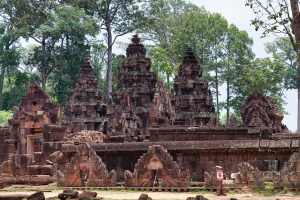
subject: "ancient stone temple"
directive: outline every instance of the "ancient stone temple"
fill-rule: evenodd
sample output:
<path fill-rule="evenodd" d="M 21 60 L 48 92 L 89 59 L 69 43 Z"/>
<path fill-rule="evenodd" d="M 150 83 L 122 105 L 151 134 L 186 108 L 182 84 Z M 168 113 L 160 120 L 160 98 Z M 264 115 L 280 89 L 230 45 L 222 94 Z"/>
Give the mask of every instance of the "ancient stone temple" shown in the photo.
<path fill-rule="evenodd" d="M 179 67 L 178 74 L 175 78 L 174 83 L 174 89 L 171 95 L 171 102 L 175 109 L 176 115 L 173 125 L 177 125 L 199 126 L 212 125 L 216 125 L 216 115 L 211 92 L 208 88 L 208 83 L 201 78 L 202 74 L 202 70 L 201 70 L 197 60 L 192 50 L 190 47 L 187 51 L 182 63 Z"/>
<path fill-rule="evenodd" d="M 10 138 L 15 140 L 15 149 L 16 153 L 23 154 L 29 154 L 33 156 L 34 152 L 42 152 L 43 134 L 42 136 L 44 124 L 45 125 L 55 124 L 60 122 L 60 110 L 59 106 L 55 106 L 49 96 L 38 84 L 37 82 L 34 82 L 30 88 L 27 91 L 20 103 L 19 106 L 14 108 L 13 118 L 10 123 L 12 124 L 10 132 L 13 133 Z"/>
<path fill-rule="evenodd" d="M 252 126 L 261 127 L 261 126 L 273 129 L 274 134 L 275 133 L 279 133 L 287 130 L 287 127 L 282 124 L 283 114 L 280 109 L 277 103 L 271 97 L 265 96 L 260 93 L 257 91 L 255 91 L 248 97 L 242 110 L 241 111 L 241 116 L 245 125 L 248 126 Z"/>
<path fill-rule="evenodd" d="M 51 143 L 50 152 L 53 148 L 53 142 L 62 140 L 64 135 L 65 127 L 61 127 L 58 125 L 60 121 L 60 110 L 59 106 L 55 106 L 50 98 L 40 86 L 35 82 L 27 91 L 20 103 L 18 107 L 14 107 L 13 119 L 9 120 L 9 126 L 4 133 L 4 138 L 0 130 L 0 140 L 3 146 L 0 163 L 2 164 L 2 176 L 7 183 L 30 183 L 34 181 L 40 184 L 44 184 L 52 182 L 53 167 L 46 162 L 48 157 L 47 152 L 49 149 L 47 144 Z M 32 175 L 36 176 L 35 180 L 31 179 Z"/>
<path fill-rule="evenodd" d="M 106 104 L 102 104 L 102 94 L 98 87 L 98 81 L 93 72 L 93 68 L 90 64 L 89 58 L 85 58 L 80 68 L 80 76 L 75 82 L 72 86 L 70 92 L 70 96 L 66 102 L 65 113 L 63 123 L 65 125 L 68 127 L 67 132 L 70 133 L 80 132 L 81 130 L 85 130 L 100 131 L 102 125 L 103 127 L 102 131 L 105 131 L 104 122 L 106 118 Z"/>
<path fill-rule="evenodd" d="M 205 181 L 206 187 L 212 189 L 216 188 L 216 167 L 221 166 L 225 175 L 229 177 L 231 173 L 239 173 L 236 180 L 241 184 L 247 184 L 252 187 L 262 187 L 264 180 L 278 181 L 282 179 L 284 184 L 292 184 L 291 188 L 300 188 L 299 181 L 295 176 L 299 171 L 298 155 L 287 164 L 291 154 L 299 151 L 299 135 L 282 133 L 285 128 L 281 123 L 283 115 L 276 103 L 271 99 L 256 92 L 248 98 L 242 111 L 245 126 L 237 126 L 233 115 L 230 126 L 217 126 L 212 96 L 207 83 L 201 78 L 202 71 L 192 50 L 188 49 L 175 79 L 173 93 L 169 96 L 162 82 L 158 82 L 156 74 L 150 71 L 152 62 L 146 56 L 146 49 L 135 35 L 126 52 L 127 56 L 122 59 L 121 66 L 116 74 L 117 88 L 112 94 L 107 106 L 101 102 L 102 97 L 97 85 L 97 80 L 88 59 L 85 59 L 80 69 L 80 77 L 75 81 L 66 104 L 64 120 L 60 123 L 59 107 L 52 104 L 48 95 L 35 83 L 29 89 L 18 107 L 14 109 L 14 116 L 7 127 L 0 127 L 0 167 L 0 184 L 44 184 L 57 181 L 59 186 L 70 187 L 113 187 L 118 183 L 130 187 L 152 186 L 150 187 L 185 187 Z M 274 171 L 279 175 L 271 177 Z"/>
<path fill-rule="evenodd" d="M 154 72 L 150 72 L 151 66 L 151 62 L 149 58 L 146 58 L 146 50 L 143 44 L 139 44 L 140 40 L 136 34 L 132 39 L 132 44 L 129 45 L 126 51 L 126 57 L 123 58 L 121 62 L 121 68 L 118 68 L 116 76 L 118 82 L 116 91 L 111 93 L 113 102 L 115 105 L 110 107 L 107 115 L 109 119 L 108 122 L 108 130 L 107 134 L 112 142 L 114 140 L 119 141 L 141 141 L 145 139 L 149 139 L 149 128 L 150 124 L 149 115 L 149 108 L 154 98 L 154 95 L 156 91 L 157 76 Z"/>

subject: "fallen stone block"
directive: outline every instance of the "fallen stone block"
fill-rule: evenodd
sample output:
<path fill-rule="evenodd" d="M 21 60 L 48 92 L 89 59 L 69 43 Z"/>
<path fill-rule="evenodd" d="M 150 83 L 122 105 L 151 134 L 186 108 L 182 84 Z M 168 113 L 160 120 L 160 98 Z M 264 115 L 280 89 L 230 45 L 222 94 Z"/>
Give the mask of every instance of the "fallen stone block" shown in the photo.
<path fill-rule="evenodd" d="M 83 191 L 82 194 L 89 196 L 93 198 L 97 197 L 97 192 L 85 191 Z"/>
<path fill-rule="evenodd" d="M 53 175 L 53 166 L 51 165 L 43 165 L 41 168 L 41 174 L 44 175 Z"/>
<path fill-rule="evenodd" d="M 138 200 L 151 200 L 153 199 L 146 194 L 142 193 L 139 198 Z"/>
<path fill-rule="evenodd" d="M 195 200 L 195 198 L 193 197 L 189 197 L 185 200 Z"/>
<path fill-rule="evenodd" d="M 29 168 L 28 169 L 29 175 L 40 175 L 41 173 L 41 165 L 31 165 L 27 167 Z"/>
<path fill-rule="evenodd" d="M 30 196 L 27 197 L 27 200 L 45 200 L 45 197 L 43 192 L 41 191 L 39 191 L 35 193 L 30 195 Z"/>
<path fill-rule="evenodd" d="M 195 198 L 195 200 L 207 200 L 207 198 L 205 198 L 205 197 L 201 195 L 197 195 Z"/>
<path fill-rule="evenodd" d="M 63 193 L 58 194 L 58 198 L 62 200 L 64 200 L 72 198 L 77 198 L 78 196 L 78 192 L 73 190 L 67 189 L 63 191 Z"/>

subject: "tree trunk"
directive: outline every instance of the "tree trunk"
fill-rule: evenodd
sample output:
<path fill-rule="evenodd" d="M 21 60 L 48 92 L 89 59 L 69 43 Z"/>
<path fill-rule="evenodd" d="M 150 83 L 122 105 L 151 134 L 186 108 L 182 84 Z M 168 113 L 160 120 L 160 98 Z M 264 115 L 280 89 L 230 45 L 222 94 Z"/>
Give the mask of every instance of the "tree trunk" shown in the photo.
<path fill-rule="evenodd" d="M 4 65 L 3 63 L 1 67 L 0 80 L 0 94 L 2 94 L 4 85 L 4 81 L 5 71 L 6 68 L 10 66 L 6 66 L 5 62 Z M 9 42 L 8 44 L 7 42 L 5 45 L 5 54 L 8 54 L 10 46 Z"/>
<path fill-rule="evenodd" d="M 230 105 L 229 106 L 230 99 L 230 95 L 229 97 L 230 93 L 230 90 L 229 77 L 227 79 L 227 103 L 226 108 L 227 106 L 226 111 L 227 109 L 226 118 L 226 124 L 228 127 L 229 123 L 229 119 Z M 228 70 L 229 72 L 229 69 Z"/>
<path fill-rule="evenodd" d="M 216 115 L 217 119 L 217 123 L 219 123 L 219 96 L 218 98 L 219 94 L 219 91 L 218 86 L 219 88 L 218 81 L 218 71 L 216 66 L 215 75 L 216 90 L 216 101 L 217 113 Z"/>
<path fill-rule="evenodd" d="M 5 70 L 5 66 L 3 65 L 1 65 L 0 81 L 0 95 L 3 93 L 4 79 Z"/>
<path fill-rule="evenodd" d="M 46 43 L 44 38 L 43 37 L 42 44 L 42 68 L 41 72 L 42 78 L 42 87 L 45 91 L 46 89 L 46 75 L 47 77 L 46 72 L 46 61 L 45 63 L 46 59 Z"/>
<path fill-rule="evenodd" d="M 107 97 L 110 98 L 111 98 L 112 86 L 112 35 L 110 26 L 109 25 L 108 32 L 108 55 L 107 72 Z"/>
<path fill-rule="evenodd" d="M 108 36 L 107 41 L 108 47 L 108 51 L 107 74 L 106 81 L 107 79 L 107 96 L 106 100 L 108 101 L 111 97 L 112 87 L 112 44 L 112 32 L 111 27 L 110 10 L 110 2 L 107 2 L 106 14 L 105 21 L 106 28 Z"/>
<path fill-rule="evenodd" d="M 297 84 L 298 90 L 298 110 L 297 127 L 297 131 L 299 134 L 300 128 L 300 51 L 299 53 L 300 47 L 300 20 L 299 7 L 298 0 L 290 0 L 291 9 L 292 13 L 293 20 L 292 21 L 292 28 L 296 39 L 296 43 L 294 47 L 296 51 L 298 60 L 298 86 Z"/>

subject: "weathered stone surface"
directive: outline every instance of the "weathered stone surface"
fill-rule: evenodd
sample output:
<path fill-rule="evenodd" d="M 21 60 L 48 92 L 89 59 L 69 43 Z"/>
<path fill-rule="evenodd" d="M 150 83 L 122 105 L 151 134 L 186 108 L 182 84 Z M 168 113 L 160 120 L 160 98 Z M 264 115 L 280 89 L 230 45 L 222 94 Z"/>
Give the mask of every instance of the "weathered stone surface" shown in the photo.
<path fill-rule="evenodd" d="M 169 96 L 165 87 L 162 81 L 159 81 L 156 90 L 154 94 L 154 98 L 149 107 L 150 126 L 159 126 L 171 124 L 171 123 L 174 119 L 175 115 L 175 112 L 170 100 Z"/>
<path fill-rule="evenodd" d="M 81 187 L 85 186 L 92 187 L 112 187 L 116 186 L 116 172 L 114 171 L 108 172 L 105 165 L 101 159 L 91 147 L 86 143 L 81 144 L 77 147 L 77 151 L 76 155 L 71 158 L 71 163 L 67 165 L 66 169 L 62 173 L 59 169 L 57 175 L 58 181 L 57 185 L 61 187 Z"/>
<path fill-rule="evenodd" d="M 217 187 L 217 181 L 216 170 L 213 169 L 215 169 L 213 166 L 212 171 L 211 173 L 205 172 L 204 171 L 204 176 L 205 188 L 210 189 L 216 189 Z"/>
<path fill-rule="evenodd" d="M 195 200 L 195 197 L 189 197 L 185 200 Z"/>
<path fill-rule="evenodd" d="M 78 192 L 74 190 L 69 189 L 65 189 L 63 192 L 63 193 L 58 194 L 58 198 L 62 200 L 64 200 L 72 198 L 77 198 L 78 196 Z"/>
<path fill-rule="evenodd" d="M 81 193 L 83 194 L 92 198 L 98 197 L 97 196 L 97 192 L 85 191 L 85 190 Z"/>
<path fill-rule="evenodd" d="M 90 144 L 93 143 L 103 143 L 106 136 L 102 132 L 96 131 L 82 130 L 81 132 L 71 133 L 67 135 L 67 140 L 70 142 L 77 142 L 81 143 L 82 142 L 86 142 Z"/>
<path fill-rule="evenodd" d="M 148 196 L 147 194 L 143 193 L 139 196 L 138 200 L 147 200 Z"/>
<path fill-rule="evenodd" d="M 43 192 L 42 191 L 38 191 L 38 192 L 32 194 L 27 197 L 27 200 L 45 200 L 45 197 Z"/>
<path fill-rule="evenodd" d="M 195 200 L 207 200 L 204 196 L 200 195 L 197 195 L 195 198 Z"/>
<path fill-rule="evenodd" d="M 57 163 L 59 161 L 57 160 L 63 159 L 63 155 L 62 152 L 58 151 L 53 152 L 52 154 L 50 154 L 49 158 L 50 156 L 50 161 L 54 163 Z"/>
<path fill-rule="evenodd" d="M 298 152 L 294 152 L 290 157 L 289 161 L 285 163 L 281 171 L 275 174 L 276 176 L 276 180 L 274 184 L 277 187 L 285 186 L 287 189 L 299 189 L 300 187 L 300 171 L 299 173 L 300 165 L 300 153 Z"/>
<path fill-rule="evenodd" d="M 45 165 L 41 166 L 41 175 L 53 175 L 53 166 L 51 165 Z"/>
<path fill-rule="evenodd" d="M 245 104 L 242 110 L 241 111 L 241 115 L 245 126 L 255 126 L 272 128 L 272 129 L 274 133 L 285 132 L 289 132 L 286 126 L 282 124 L 283 114 L 280 109 L 278 105 L 271 97 L 262 95 L 262 94 L 257 91 L 256 90 L 253 94 L 246 99 Z"/>
<path fill-rule="evenodd" d="M 197 60 L 192 50 L 190 47 L 187 51 L 182 63 L 179 67 L 178 74 L 175 78 L 174 83 L 174 88 L 172 91 L 170 96 L 172 105 L 174 106 L 176 115 L 174 123 L 176 125 L 201 126 L 212 125 L 216 125 L 216 118 L 215 109 L 213 104 L 213 100 L 211 92 L 208 88 L 208 83 L 201 78 L 202 74 L 202 70 L 201 70 Z"/>
<path fill-rule="evenodd" d="M 89 58 L 85 58 L 80 68 L 80 76 L 75 82 L 72 86 L 70 92 L 70 97 L 66 101 L 65 115 L 62 123 L 67 126 L 67 138 L 69 133 L 74 133 L 82 131 L 82 130 L 101 131 L 105 133 L 106 131 L 104 128 L 104 123 L 106 120 L 106 110 L 107 112 L 106 104 L 102 104 L 102 94 L 98 87 L 98 81 L 93 72 L 93 68 L 90 64 Z"/>
<path fill-rule="evenodd" d="M 145 57 L 146 55 L 146 51 L 145 46 L 139 43 L 140 39 L 135 34 L 132 39 L 133 43 L 129 45 L 126 51 L 126 57 L 123 57 L 121 61 L 121 68 L 118 66 L 116 75 L 117 81 L 117 89 L 111 93 L 114 106 L 110 103 L 107 115 L 108 115 L 108 130 L 107 135 L 110 137 L 120 135 L 125 135 L 130 137 L 118 137 L 126 141 L 142 141 L 149 138 L 150 114 L 151 112 L 152 124 L 163 123 L 169 123 L 172 115 L 172 111 L 163 84 L 159 84 L 158 88 L 156 87 L 157 81 L 157 75 L 153 72 L 150 71 L 151 67 L 151 60 Z M 158 120 L 154 119 L 156 115 L 160 119 Z"/>
<path fill-rule="evenodd" d="M 29 168 L 28 169 L 29 175 L 41 175 L 41 165 L 31 165 L 27 167 Z"/>
<path fill-rule="evenodd" d="M 170 154 L 160 146 L 153 145 L 149 147 L 147 153 L 142 156 L 135 165 L 134 172 L 132 173 L 127 170 L 124 172 L 125 180 L 125 186 L 130 187 L 144 187 L 159 186 L 160 184 L 165 187 L 186 187 L 190 185 L 190 174 L 189 170 L 182 171 L 176 161 L 174 161 Z"/>

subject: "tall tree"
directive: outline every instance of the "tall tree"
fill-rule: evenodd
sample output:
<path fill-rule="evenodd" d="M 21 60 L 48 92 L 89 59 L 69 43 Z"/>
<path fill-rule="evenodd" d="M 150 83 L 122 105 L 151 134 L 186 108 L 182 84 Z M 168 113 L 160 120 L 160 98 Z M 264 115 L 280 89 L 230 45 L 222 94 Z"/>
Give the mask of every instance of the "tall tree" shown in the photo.
<path fill-rule="evenodd" d="M 217 13 L 213 13 L 215 14 L 210 15 L 208 19 L 209 26 L 208 33 L 207 42 L 210 48 L 210 52 L 209 59 L 206 69 L 207 70 L 213 74 L 212 77 L 210 84 L 213 89 L 213 93 L 215 93 L 216 102 L 217 120 L 219 120 L 220 111 L 221 107 L 219 98 L 220 94 L 220 87 L 224 82 L 224 72 L 226 64 L 225 66 L 223 62 L 223 61 L 225 57 L 224 51 L 227 33 L 228 25 L 226 19 L 219 14 Z"/>
<path fill-rule="evenodd" d="M 3 91 L 5 74 L 10 72 L 10 68 L 14 68 L 16 69 L 19 63 L 19 57 L 20 59 L 18 47 L 19 49 L 18 41 L 19 37 L 20 39 L 20 34 L 18 34 L 14 28 L 11 23 L 10 16 L 11 15 L 7 14 L 0 4 L 0 95 L 1 95 Z"/>
<path fill-rule="evenodd" d="M 35 58 L 37 69 L 41 72 L 42 86 L 46 90 L 46 82 L 55 68 L 58 67 L 57 63 L 53 63 L 53 57 L 51 57 L 52 53 L 59 44 L 62 48 L 65 45 L 68 37 L 74 35 L 83 35 L 80 40 L 84 40 L 84 35 L 93 32 L 95 28 L 91 29 L 91 23 L 95 23 L 92 26 L 97 27 L 95 22 L 91 22 L 91 19 L 81 9 L 68 6 L 62 6 L 55 0 L 26 0 L 22 1 L 12 0 L 7 0 L 0 3 L 1 12 L 5 13 L 9 18 L 12 27 L 16 29 L 21 36 L 27 39 L 30 38 L 36 42 L 39 46 L 35 50 Z M 57 53 L 62 57 L 62 51 Z"/>
<path fill-rule="evenodd" d="M 223 64 L 225 67 L 224 76 L 224 80 L 226 84 L 227 90 L 225 106 L 226 112 L 226 124 L 229 125 L 230 111 L 232 107 L 231 98 L 235 95 L 238 90 L 234 89 L 240 87 L 240 83 L 239 79 L 243 76 L 243 68 L 248 66 L 251 61 L 252 61 L 254 57 L 254 53 L 252 51 L 252 47 L 253 41 L 248 35 L 245 31 L 240 31 L 235 25 L 231 24 L 228 29 L 227 34 L 225 39 L 224 56 Z M 236 115 L 240 114 L 238 112 Z"/>
<path fill-rule="evenodd" d="M 272 55 L 272 59 L 277 62 L 282 62 L 285 67 L 285 71 L 286 71 L 282 84 L 281 83 L 282 90 L 297 89 L 298 64 L 297 55 L 292 46 L 289 40 L 289 38 L 285 37 L 281 37 L 283 38 L 278 38 L 273 41 L 274 42 L 266 43 L 265 45 L 265 49 L 267 53 Z"/>
<path fill-rule="evenodd" d="M 263 37 L 270 33 L 277 34 L 284 34 L 289 38 L 292 45 L 297 55 L 298 63 L 298 81 L 297 85 L 298 95 L 298 114 L 297 125 L 298 133 L 300 130 L 300 61 L 300 23 L 299 0 L 283 0 L 279 1 L 271 0 L 247 0 L 245 5 L 250 7 L 256 15 L 256 18 L 252 22 L 256 30 L 261 29 L 263 30 Z"/>

